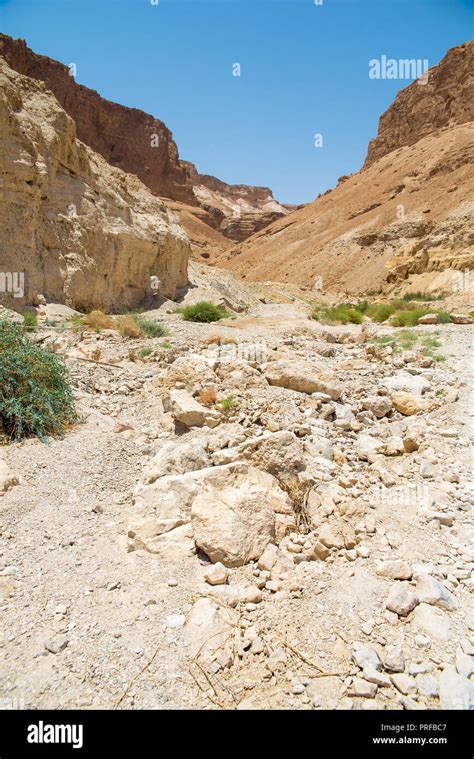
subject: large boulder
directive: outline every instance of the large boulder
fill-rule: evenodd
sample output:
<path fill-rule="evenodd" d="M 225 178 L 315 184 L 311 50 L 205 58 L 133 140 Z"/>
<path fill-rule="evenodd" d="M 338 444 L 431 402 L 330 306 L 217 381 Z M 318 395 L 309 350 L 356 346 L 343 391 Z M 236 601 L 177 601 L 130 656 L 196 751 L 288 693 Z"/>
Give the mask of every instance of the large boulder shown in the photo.
<path fill-rule="evenodd" d="M 201 427 L 205 426 L 212 427 L 216 426 L 220 420 L 220 416 L 217 411 L 208 408 L 196 401 L 190 394 L 183 390 L 173 390 L 163 399 L 163 406 L 166 411 L 170 411 L 175 421 L 179 422 L 187 427 Z"/>
<path fill-rule="evenodd" d="M 263 373 L 269 384 L 304 393 L 310 394 L 316 392 L 322 392 L 328 395 L 333 399 L 338 399 L 342 391 L 342 386 L 335 378 L 333 374 L 304 361 L 282 359 L 263 364 Z"/>
<path fill-rule="evenodd" d="M 205 468 L 210 465 L 209 458 L 202 444 L 197 441 L 189 442 L 168 441 L 163 445 L 150 462 L 146 470 L 146 475 L 147 483 L 151 484 L 161 477 L 172 474 L 180 474 Z"/>
<path fill-rule="evenodd" d="M 392 394 L 391 399 L 394 408 L 405 416 L 409 416 L 421 413 L 427 410 L 427 403 L 420 398 L 420 397 L 401 390 Z"/>
<path fill-rule="evenodd" d="M 280 488 L 276 479 L 272 475 L 255 468 L 244 465 L 224 472 L 212 473 L 202 481 L 202 487 L 192 503 L 191 512 L 192 524 L 196 545 L 207 554 L 213 562 L 221 561 L 225 566 L 240 566 L 251 560 L 259 559 L 268 544 L 275 539 L 283 537 L 285 533 L 295 526 L 292 508 L 287 494 Z"/>
<path fill-rule="evenodd" d="M 243 462 L 220 465 L 178 475 L 164 475 L 151 484 L 138 486 L 134 495 L 134 509 L 128 524 L 129 551 L 141 549 L 162 556 L 173 555 L 182 550 L 182 555 L 187 555 L 196 545 L 208 554 L 213 561 L 220 561 L 227 566 L 237 566 L 260 556 L 269 542 L 280 539 L 295 527 L 294 515 L 288 495 L 281 489 L 273 476 Z"/>

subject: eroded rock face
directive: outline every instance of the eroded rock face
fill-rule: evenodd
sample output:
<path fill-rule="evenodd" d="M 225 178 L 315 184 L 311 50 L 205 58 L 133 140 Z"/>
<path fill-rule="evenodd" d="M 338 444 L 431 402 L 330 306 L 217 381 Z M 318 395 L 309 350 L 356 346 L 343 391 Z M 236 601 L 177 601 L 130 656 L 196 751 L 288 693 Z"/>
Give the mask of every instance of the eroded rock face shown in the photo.
<path fill-rule="evenodd" d="M 206 248 L 216 246 L 220 252 L 226 249 L 227 238 L 240 241 L 288 213 L 289 209 L 276 202 L 269 188 L 244 185 L 230 185 L 214 177 L 198 173 L 194 164 L 179 159 L 178 148 L 168 127 L 159 119 L 138 109 L 126 107 L 103 98 L 97 92 L 77 83 L 67 66 L 46 56 L 35 54 L 22 39 L 13 39 L 7 35 L 0 34 L 0 54 L 15 71 L 45 83 L 67 113 L 76 123 L 78 138 L 100 155 L 110 164 L 136 176 L 156 195 L 175 201 L 175 209 L 193 244 L 193 251 L 198 254 L 204 242 Z"/>
<path fill-rule="evenodd" d="M 191 187 L 187 184 L 185 171 L 179 162 L 178 149 L 170 131 L 163 122 L 137 109 L 129 108 L 104 99 L 95 91 L 76 83 L 67 66 L 50 58 L 34 53 L 22 39 L 13 39 L 6 35 L 0 35 L 0 55 L 4 57 L 10 67 L 20 73 L 41 81 L 52 91 L 63 108 L 76 123 L 78 138 L 106 159 L 108 163 L 136 176 L 156 194 L 188 202 L 195 202 Z"/>
<path fill-rule="evenodd" d="M 43 84 L 15 72 L 0 58 L 1 107 L 0 112 L 1 168 L 4 182 L 0 220 L 0 257 L 4 271 L 25 272 L 24 297 L 19 301 L 9 292 L 2 298 L 7 305 L 15 306 L 36 303 L 40 294 L 50 301 L 65 303 L 80 310 L 95 308 L 113 310 L 133 308 L 153 300 L 152 277 L 156 277 L 160 294 L 173 298 L 177 289 L 186 285 L 189 242 L 174 216 L 160 200 L 152 195 L 138 179 L 110 166 L 99 156 L 77 139 L 75 124 Z"/>
<path fill-rule="evenodd" d="M 391 106 L 380 118 L 377 137 L 370 142 L 364 168 L 368 167 L 380 158 L 398 148 L 416 143 L 423 137 L 444 127 L 474 121 L 474 106 L 472 95 L 474 60 L 474 45 L 469 42 L 449 50 L 440 63 L 429 70 L 426 83 L 414 82 L 400 92 Z"/>

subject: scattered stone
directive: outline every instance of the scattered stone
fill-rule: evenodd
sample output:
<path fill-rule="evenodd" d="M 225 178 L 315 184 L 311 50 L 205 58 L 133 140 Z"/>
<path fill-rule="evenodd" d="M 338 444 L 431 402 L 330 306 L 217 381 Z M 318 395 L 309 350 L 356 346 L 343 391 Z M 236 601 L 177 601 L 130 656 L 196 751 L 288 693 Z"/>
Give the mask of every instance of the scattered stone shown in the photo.
<path fill-rule="evenodd" d="M 395 559 L 385 561 L 377 567 L 376 574 L 394 580 L 410 580 L 412 576 L 412 569 L 407 563 L 401 560 Z"/>
<path fill-rule="evenodd" d="M 377 693 L 378 688 L 376 684 L 372 683 L 360 678 L 354 678 L 354 687 L 355 695 L 358 696 L 368 698 L 374 698 Z"/>
<path fill-rule="evenodd" d="M 364 669 L 368 667 L 376 670 L 380 670 L 382 666 L 380 658 L 375 648 L 364 644 L 354 646 L 352 653 L 352 659 L 360 669 Z"/>
<path fill-rule="evenodd" d="M 406 585 L 399 584 L 392 586 L 392 587 L 386 600 L 385 605 L 387 609 L 401 616 L 405 616 L 417 606 L 418 600 L 415 594 Z"/>
<path fill-rule="evenodd" d="M 342 385 L 334 379 L 332 375 L 324 370 L 317 368 L 311 364 L 296 360 L 278 360 L 270 362 L 263 367 L 264 374 L 269 384 L 308 394 L 319 392 L 329 395 L 331 399 L 338 399 L 342 391 Z"/>
<path fill-rule="evenodd" d="M 45 644 L 45 649 L 53 654 L 59 654 L 67 647 L 69 642 L 67 638 L 63 636 L 59 636 L 47 641 Z"/>
<path fill-rule="evenodd" d="M 416 679 L 416 683 L 419 693 L 429 698 L 434 698 L 438 697 L 439 691 L 438 683 L 435 677 L 429 674 L 419 674 Z"/>
<path fill-rule="evenodd" d="M 415 680 L 411 677 L 403 673 L 398 673 L 390 676 L 391 681 L 399 691 L 405 695 L 408 695 L 416 692 L 417 686 Z"/>
<path fill-rule="evenodd" d="M 391 400 L 395 409 L 404 415 L 410 416 L 412 415 L 421 413 L 427 410 L 427 404 L 418 397 L 404 391 L 397 391 L 391 396 Z"/>
<path fill-rule="evenodd" d="M 449 664 L 441 674 L 439 680 L 439 694 L 442 710 L 472 710 L 474 707 L 474 683 L 470 681 L 465 677 L 457 673 L 454 667 Z"/>
<path fill-rule="evenodd" d="M 392 646 L 387 646 L 384 659 L 384 669 L 391 672 L 400 673 L 404 672 L 405 666 L 405 661 L 401 645 L 396 645 Z"/>
<path fill-rule="evenodd" d="M 183 390 L 171 390 L 168 396 L 163 399 L 163 406 L 166 411 L 170 411 L 175 420 L 188 427 L 202 427 L 205 425 L 209 427 L 214 427 L 220 422 L 220 414 L 216 411 L 210 409 L 204 406 L 194 399 L 190 394 Z"/>
<path fill-rule="evenodd" d="M 227 582 L 228 574 L 228 570 L 221 562 L 217 562 L 210 567 L 204 574 L 204 578 L 207 583 L 213 586 L 218 585 L 224 584 Z"/>
<path fill-rule="evenodd" d="M 430 604 L 448 610 L 452 610 L 457 608 L 457 601 L 451 592 L 447 590 L 443 584 L 429 574 L 422 574 L 417 578 L 416 593 L 420 602 Z"/>
<path fill-rule="evenodd" d="M 445 612 L 426 603 L 420 603 L 417 607 L 414 613 L 415 625 L 430 637 L 440 641 L 449 641 L 451 634 L 451 628 L 449 620 Z"/>

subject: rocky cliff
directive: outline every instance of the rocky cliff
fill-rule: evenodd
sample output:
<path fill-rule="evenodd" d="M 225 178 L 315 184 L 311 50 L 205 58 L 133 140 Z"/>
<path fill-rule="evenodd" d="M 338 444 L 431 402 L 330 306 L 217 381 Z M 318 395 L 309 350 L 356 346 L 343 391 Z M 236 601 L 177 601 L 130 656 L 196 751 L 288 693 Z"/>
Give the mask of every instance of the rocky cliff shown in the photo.
<path fill-rule="evenodd" d="M 108 163 L 136 176 L 156 195 L 192 206 L 201 207 L 208 213 L 203 216 L 198 214 L 198 221 L 203 223 L 202 232 L 208 235 L 211 256 L 220 241 L 219 252 L 227 249 L 225 238 L 241 240 L 289 212 L 274 199 L 270 189 L 243 185 L 229 185 L 213 177 L 199 174 L 193 164 L 179 159 L 178 149 L 171 132 L 163 122 L 140 110 L 126 107 L 102 98 L 97 92 L 77 83 L 66 66 L 48 57 L 34 53 L 23 40 L 0 34 L 0 52 L 11 68 L 22 74 L 44 82 L 54 94 L 63 108 L 76 122 L 78 138 L 106 159 Z M 189 209 L 176 205 L 176 210 L 186 228 L 189 220 Z M 202 253 L 202 246 L 192 244 L 196 253 Z M 209 231 L 208 226 L 222 235 Z M 191 231 L 196 222 L 192 220 Z"/>
<path fill-rule="evenodd" d="M 12 305 L 17 309 L 36 302 L 40 293 L 48 300 L 65 303 L 79 309 L 103 308 L 113 310 L 136 307 L 154 298 L 151 277 L 157 278 L 161 295 L 173 298 L 176 289 L 186 285 L 189 242 L 172 212 L 135 177 L 109 165 L 105 160 L 77 139 L 76 124 L 43 83 L 17 73 L 0 56 L 0 173 L 2 177 L 0 223 L 0 270 L 4 273 L 25 273 L 25 296 L 17 299 L 10 291 L 0 294 L 3 303 Z"/>
<path fill-rule="evenodd" d="M 439 65 L 430 70 L 428 85 L 414 83 L 400 93 L 394 104 L 380 120 L 379 138 L 372 143 L 364 169 L 349 177 L 342 177 L 337 187 L 307 206 L 278 221 L 221 256 L 217 263 L 252 281 L 269 280 L 292 283 L 317 292 L 320 288 L 362 294 L 370 290 L 379 291 L 427 273 L 433 275 L 420 280 L 420 287 L 428 287 L 440 272 L 474 267 L 472 220 L 474 178 L 471 166 L 474 153 L 474 124 L 467 93 L 472 77 L 470 65 L 474 42 L 449 51 Z M 433 113 L 434 126 L 430 126 L 432 107 L 440 113 L 440 127 Z"/>
<path fill-rule="evenodd" d="M 108 163 L 137 176 L 155 194 L 189 202 L 195 202 L 192 190 L 186 183 L 186 174 L 179 161 L 178 149 L 170 131 L 163 122 L 139 110 L 125 107 L 102 98 L 98 93 L 77 83 L 66 66 L 45 56 L 35 54 L 26 44 L 24 40 L 11 38 L 0 34 L 0 52 L 11 68 L 25 75 L 44 82 L 54 94 L 63 108 L 76 123 L 78 138 L 106 159 Z"/>
<path fill-rule="evenodd" d="M 416 81 L 398 93 L 394 102 L 380 118 L 377 137 L 370 142 L 364 168 L 396 149 L 414 144 L 422 138 L 443 128 L 474 121 L 474 43 L 470 42 L 450 49 L 446 55 L 438 65 L 430 69 L 426 83 Z"/>

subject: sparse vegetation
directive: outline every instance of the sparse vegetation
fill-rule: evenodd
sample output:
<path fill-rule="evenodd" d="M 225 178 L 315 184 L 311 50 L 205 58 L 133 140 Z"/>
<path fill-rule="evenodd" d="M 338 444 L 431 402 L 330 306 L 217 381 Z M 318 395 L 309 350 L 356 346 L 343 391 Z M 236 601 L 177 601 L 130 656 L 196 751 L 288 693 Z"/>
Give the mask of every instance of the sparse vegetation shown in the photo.
<path fill-rule="evenodd" d="M 343 303 L 339 305 L 323 308 L 316 305 L 313 311 L 312 318 L 326 324 L 345 324 L 350 323 L 359 324 L 363 322 L 363 313 L 353 304 L 347 303 Z"/>
<path fill-rule="evenodd" d="M 219 403 L 223 410 L 226 411 L 230 411 L 236 407 L 237 403 L 236 399 L 231 395 L 225 398 L 219 399 Z"/>
<path fill-rule="evenodd" d="M 313 311 L 312 318 L 327 324 L 344 324 L 351 323 L 360 324 L 365 316 L 377 323 L 383 323 L 389 320 L 392 326 L 403 327 L 409 327 L 416 326 L 419 318 L 429 313 L 437 313 L 438 323 L 447 323 L 450 319 L 449 313 L 441 310 L 417 306 L 412 300 L 422 300 L 419 292 L 418 297 L 409 296 L 387 303 L 376 303 L 370 304 L 366 301 L 355 303 L 342 303 L 338 305 L 327 307 L 316 305 Z"/>
<path fill-rule="evenodd" d="M 100 310 L 93 310 L 82 318 L 72 317 L 79 326 L 81 324 L 96 332 L 100 332 L 103 329 L 110 329 L 114 328 L 114 321 L 111 317 Z"/>
<path fill-rule="evenodd" d="M 412 330 L 405 329 L 394 333 L 393 335 L 382 335 L 373 339 L 372 342 L 378 345 L 383 346 L 392 345 L 395 352 L 398 353 L 401 351 L 418 349 L 425 356 L 431 357 L 437 362 L 444 361 L 445 357 L 441 354 L 437 353 L 435 349 L 441 346 L 440 340 L 438 339 L 439 333 L 437 332 L 431 335 L 421 335 L 423 334 Z"/>
<path fill-rule="evenodd" d="M 125 314 L 115 317 L 106 314 L 99 310 L 94 310 L 82 317 L 73 316 L 72 321 L 76 326 L 83 325 L 96 332 L 100 332 L 103 329 L 112 329 L 116 330 L 124 337 L 133 338 L 137 338 L 145 336 L 152 337 L 162 337 L 169 334 L 168 330 L 159 323 L 145 317 L 139 313 L 129 314 Z"/>
<path fill-rule="evenodd" d="M 157 322 L 145 317 L 140 314 L 135 314 L 134 318 L 136 322 L 143 332 L 143 333 L 149 337 L 163 337 L 169 334 L 169 331 L 161 324 Z"/>
<path fill-rule="evenodd" d="M 144 347 L 139 350 L 138 355 L 142 359 L 147 357 L 151 355 L 153 351 L 151 347 Z"/>
<path fill-rule="evenodd" d="M 33 311 L 27 311 L 22 314 L 24 327 L 31 330 L 35 329 L 38 323 L 37 313 Z"/>
<path fill-rule="evenodd" d="M 218 321 L 229 316 L 229 314 L 226 310 L 207 301 L 201 301 L 197 303 L 178 309 L 178 313 L 181 313 L 184 320 L 189 321 L 207 323 Z"/>
<path fill-rule="evenodd" d="M 418 301 L 429 302 L 441 300 L 445 299 L 446 295 L 442 293 L 437 295 L 430 293 L 424 293 L 419 291 L 414 293 L 409 293 L 402 296 L 402 301 Z"/>
<path fill-rule="evenodd" d="M 206 387 L 201 390 L 198 395 L 198 401 L 202 404 L 206 406 L 210 406 L 215 404 L 217 399 L 217 395 L 215 387 Z"/>
<path fill-rule="evenodd" d="M 0 425 L 4 434 L 14 440 L 33 435 L 43 439 L 49 435 L 62 435 L 67 425 L 76 421 L 76 416 L 68 372 L 63 359 L 31 341 L 22 327 L 5 321 L 0 321 Z"/>

